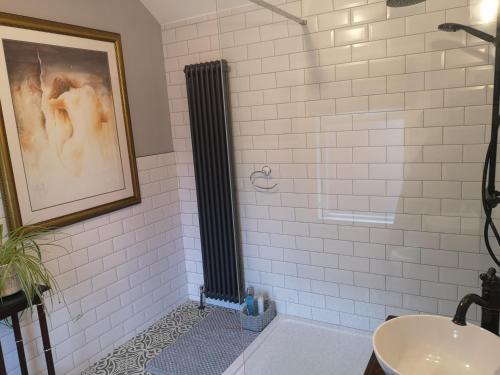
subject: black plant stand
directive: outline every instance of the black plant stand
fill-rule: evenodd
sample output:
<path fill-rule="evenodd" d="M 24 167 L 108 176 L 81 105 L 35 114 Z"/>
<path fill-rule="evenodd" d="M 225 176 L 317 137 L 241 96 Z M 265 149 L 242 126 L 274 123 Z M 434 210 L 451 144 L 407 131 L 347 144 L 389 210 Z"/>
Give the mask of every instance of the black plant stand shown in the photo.
<path fill-rule="evenodd" d="M 21 371 L 21 375 L 28 375 L 27 365 L 24 350 L 24 345 L 19 322 L 18 313 L 24 311 L 28 306 L 28 300 L 23 292 L 19 292 L 11 296 L 6 297 L 0 300 L 0 320 L 6 319 L 10 316 L 12 321 L 15 339 Z M 48 373 L 50 375 L 55 375 L 55 372 L 49 335 L 46 318 L 43 306 L 40 302 L 39 298 L 35 297 L 32 302 L 37 307 L 38 315 Z M 0 375 L 7 375 L 1 345 L 0 343 Z M 42 294 L 49 289 L 42 285 L 39 289 Z"/>

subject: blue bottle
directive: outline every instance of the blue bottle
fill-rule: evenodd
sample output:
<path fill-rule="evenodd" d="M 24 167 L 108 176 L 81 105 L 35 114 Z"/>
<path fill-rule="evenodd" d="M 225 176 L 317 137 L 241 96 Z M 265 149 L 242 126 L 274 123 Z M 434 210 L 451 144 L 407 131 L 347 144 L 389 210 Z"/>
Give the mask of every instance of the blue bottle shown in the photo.
<path fill-rule="evenodd" d="M 247 309 L 247 312 L 249 316 L 254 316 L 255 314 L 255 307 L 254 302 L 255 304 L 254 293 L 254 289 L 253 287 L 249 287 L 247 290 L 247 294 L 245 300 L 246 305 Z"/>

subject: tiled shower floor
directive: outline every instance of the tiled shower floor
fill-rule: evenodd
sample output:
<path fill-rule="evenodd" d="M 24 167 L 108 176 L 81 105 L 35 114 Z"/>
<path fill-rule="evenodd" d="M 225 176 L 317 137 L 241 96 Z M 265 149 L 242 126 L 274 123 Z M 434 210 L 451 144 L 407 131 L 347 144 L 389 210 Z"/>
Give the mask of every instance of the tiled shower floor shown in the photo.
<path fill-rule="evenodd" d="M 333 367 L 338 374 L 354 374 L 361 373 L 371 354 L 372 348 L 369 333 L 320 323 L 316 323 L 293 317 L 280 316 L 270 324 L 271 330 L 259 340 L 258 337 L 248 349 L 245 368 L 250 369 L 249 374 L 303 374 L 307 372 L 317 374 L 330 374 Z M 150 375 L 145 370 L 147 363 L 161 352 L 166 347 L 172 344 L 180 337 L 214 310 L 224 308 L 208 305 L 205 310 L 199 311 L 197 302 L 191 301 L 180 306 L 138 335 L 84 371 L 81 375 Z M 228 369 L 227 373 L 234 374 L 238 366 L 238 360 Z"/>
<path fill-rule="evenodd" d="M 128 342 L 119 347 L 107 356 L 82 372 L 82 375 L 147 375 L 148 373 L 144 370 L 148 361 L 155 357 L 162 349 L 171 344 L 180 336 L 189 330 L 217 307 L 207 306 L 205 310 L 198 310 L 198 304 L 195 302 L 187 302 L 177 308 Z"/>

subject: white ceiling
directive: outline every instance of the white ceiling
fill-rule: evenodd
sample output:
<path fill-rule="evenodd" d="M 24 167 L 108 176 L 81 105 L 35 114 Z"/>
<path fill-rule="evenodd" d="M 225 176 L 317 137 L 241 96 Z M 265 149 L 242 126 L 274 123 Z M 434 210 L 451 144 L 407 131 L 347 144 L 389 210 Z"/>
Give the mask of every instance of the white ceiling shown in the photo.
<path fill-rule="evenodd" d="M 246 0 L 141 0 L 141 1 L 160 24 L 164 24 L 209 13 L 215 12 L 217 10 L 226 9 L 241 6 L 250 3 Z"/>

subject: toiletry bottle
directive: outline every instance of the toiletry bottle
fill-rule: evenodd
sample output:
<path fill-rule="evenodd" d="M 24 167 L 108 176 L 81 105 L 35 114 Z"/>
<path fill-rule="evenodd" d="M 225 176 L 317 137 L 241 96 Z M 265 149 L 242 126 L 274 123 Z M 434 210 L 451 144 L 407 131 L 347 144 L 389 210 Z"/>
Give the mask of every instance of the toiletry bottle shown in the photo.
<path fill-rule="evenodd" d="M 247 290 L 247 295 L 245 300 L 247 308 L 247 312 L 249 316 L 254 316 L 255 314 L 255 309 L 254 302 L 255 304 L 254 297 L 254 289 L 253 287 L 249 287 Z"/>
<path fill-rule="evenodd" d="M 264 295 L 262 294 L 260 294 L 257 299 L 258 313 L 258 315 L 262 315 L 264 312 Z"/>

